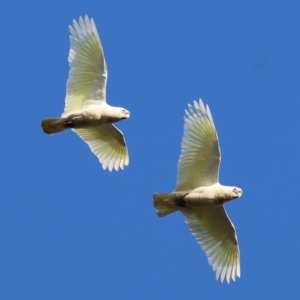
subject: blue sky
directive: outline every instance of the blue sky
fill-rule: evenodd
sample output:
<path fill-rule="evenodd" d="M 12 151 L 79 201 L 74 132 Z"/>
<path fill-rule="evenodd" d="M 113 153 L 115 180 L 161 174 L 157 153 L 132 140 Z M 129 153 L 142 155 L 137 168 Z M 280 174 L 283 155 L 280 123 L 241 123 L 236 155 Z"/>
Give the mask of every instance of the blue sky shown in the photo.
<path fill-rule="evenodd" d="M 299 185 L 300 37 L 300 1 L 110 1 L 21 1 L 1 1 L 0 7 L 1 39 L 1 134 L 2 146 L 0 228 L 0 299 L 174 299 L 295 299 L 300 293 L 298 278 L 300 244 L 299 239 L 300 217 Z M 152 203 L 153 192 L 174 190 L 176 180 L 176 170 L 183 130 L 183 115 L 187 104 L 200 97 L 210 106 L 218 132 L 222 154 L 220 183 L 242 187 L 244 195 L 225 206 L 237 230 L 241 254 L 241 278 L 229 285 L 218 282 L 206 258 L 179 213 L 161 219 L 156 216 Z M 124 132 L 129 149 L 130 164 L 124 171 L 111 173 L 102 169 L 97 159 L 73 132 L 65 132 L 49 138 L 40 129 L 41 118 L 60 116 L 63 109 L 68 68 L 69 35 L 67 26 L 75 19 L 86 14 L 94 18 L 102 41 L 108 67 L 107 99 L 110 104 L 127 108 L 131 113 L 131 118 L 117 125 Z"/>

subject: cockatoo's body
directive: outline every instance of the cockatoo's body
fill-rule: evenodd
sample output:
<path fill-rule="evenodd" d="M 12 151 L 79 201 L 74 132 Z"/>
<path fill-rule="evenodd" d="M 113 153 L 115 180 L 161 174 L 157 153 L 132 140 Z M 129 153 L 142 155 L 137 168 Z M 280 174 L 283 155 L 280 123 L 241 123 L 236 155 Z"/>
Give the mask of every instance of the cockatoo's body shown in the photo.
<path fill-rule="evenodd" d="M 88 144 L 92 151 L 99 159 L 104 169 L 114 170 L 122 169 L 129 164 L 128 153 L 124 137 L 121 131 L 116 128 L 113 123 L 129 118 L 129 111 L 120 107 L 112 107 L 106 103 L 106 92 L 107 70 L 102 47 L 100 40 L 94 21 L 86 16 L 84 20 L 80 17 L 79 24 L 74 20 L 73 27 L 69 27 L 71 33 L 70 40 L 71 46 L 69 54 L 69 62 L 71 67 L 67 84 L 67 93 L 65 101 L 65 108 L 61 118 L 48 119 L 44 119 L 41 125 L 45 133 L 50 134 L 54 134 L 67 129 L 72 129 Z"/>
<path fill-rule="evenodd" d="M 223 186 L 218 183 L 212 186 L 208 186 L 200 187 L 188 192 L 181 192 L 177 191 L 167 194 L 155 194 L 155 205 L 157 212 L 160 217 L 164 216 L 179 209 L 181 210 L 184 209 L 199 208 L 209 206 L 222 205 L 231 200 L 238 198 L 238 194 L 233 194 L 232 191 L 235 187 L 229 187 Z M 160 208 L 159 203 L 163 203 Z"/>
<path fill-rule="evenodd" d="M 46 119 L 42 121 L 42 126 L 45 133 L 49 134 L 53 134 L 70 128 L 77 129 L 92 128 L 99 127 L 103 125 L 115 123 L 127 117 L 120 117 L 120 109 L 117 107 L 112 107 L 106 104 L 101 105 L 92 105 L 87 108 L 65 114 L 64 117 L 53 119 Z"/>
<path fill-rule="evenodd" d="M 242 189 L 231 186 L 224 186 L 219 183 L 219 166 L 221 158 L 218 139 L 214 124 L 209 108 L 200 100 L 198 104 L 195 100 L 193 108 L 190 104 L 186 112 L 183 141 L 182 142 L 182 149 L 178 164 L 177 185 L 175 191 L 171 193 L 157 193 L 153 195 L 154 203 L 158 216 L 162 217 L 178 210 L 186 217 L 186 221 L 195 237 L 202 247 L 206 254 L 211 265 L 216 273 L 216 278 L 222 281 L 226 278 L 228 282 L 235 280 L 237 276 L 240 277 L 240 263 L 239 250 L 235 230 L 226 213 L 223 204 L 231 200 L 238 198 L 242 195 Z"/>

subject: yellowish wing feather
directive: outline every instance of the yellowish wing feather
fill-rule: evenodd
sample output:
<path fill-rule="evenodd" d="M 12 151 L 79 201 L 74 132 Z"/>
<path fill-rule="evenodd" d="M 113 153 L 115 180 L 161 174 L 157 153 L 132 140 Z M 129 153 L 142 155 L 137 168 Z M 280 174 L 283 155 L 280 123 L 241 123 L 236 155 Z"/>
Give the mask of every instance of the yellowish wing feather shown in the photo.
<path fill-rule="evenodd" d="M 112 171 L 113 169 L 117 170 L 120 168 L 122 169 L 129 164 L 129 158 L 125 140 L 123 133 L 111 124 L 110 124 L 95 128 L 79 129 L 74 129 L 81 139 L 87 143 L 91 150 L 98 158 L 103 168 Z"/>
<path fill-rule="evenodd" d="M 220 279 L 222 283 L 226 279 L 229 284 L 231 279 L 235 281 L 236 277 L 240 277 L 240 256 L 236 233 L 235 229 L 228 216 L 223 206 L 213 207 L 201 208 L 201 210 L 195 210 L 187 212 L 182 212 L 186 218 L 186 222 L 202 249 L 206 254 L 210 265 L 212 265 L 213 269 L 216 273 L 216 280 Z"/>
<path fill-rule="evenodd" d="M 79 19 L 79 24 L 73 19 L 73 27 L 69 26 L 70 34 L 70 45 L 69 58 L 68 58 L 70 67 L 69 76 L 67 83 L 67 89 L 64 113 L 61 115 L 64 116 L 69 113 L 83 108 L 90 104 L 99 104 L 106 99 L 106 92 L 107 70 L 103 50 L 97 30 L 94 21 L 85 16 L 85 20 L 81 16 Z"/>
<path fill-rule="evenodd" d="M 184 130 L 181 146 L 181 152 L 178 163 L 176 191 L 188 191 L 203 186 L 208 186 L 218 182 L 219 178 L 219 168 L 221 157 L 217 133 L 214 124 L 208 105 L 205 107 L 201 99 L 198 104 L 195 100 L 194 102 L 194 106 L 190 105 L 186 111 Z"/>

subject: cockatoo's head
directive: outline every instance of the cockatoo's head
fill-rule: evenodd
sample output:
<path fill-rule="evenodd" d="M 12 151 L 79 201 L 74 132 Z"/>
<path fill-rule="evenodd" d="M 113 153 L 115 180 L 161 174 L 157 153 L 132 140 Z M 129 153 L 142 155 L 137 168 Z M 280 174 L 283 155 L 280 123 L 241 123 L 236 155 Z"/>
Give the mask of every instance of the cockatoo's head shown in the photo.
<path fill-rule="evenodd" d="M 130 112 L 127 110 L 121 107 L 114 107 L 108 106 L 109 109 L 108 110 L 106 114 L 107 114 L 108 121 L 111 123 L 114 123 L 120 121 L 124 119 L 128 119 L 130 115 Z"/>
<path fill-rule="evenodd" d="M 238 188 L 234 186 L 221 186 L 220 184 L 220 188 L 217 192 L 215 196 L 218 199 L 222 202 L 224 202 L 224 203 L 238 198 L 241 197 L 242 193 L 243 193 L 242 189 Z"/>
<path fill-rule="evenodd" d="M 232 190 L 233 196 L 234 199 L 241 197 L 243 192 L 242 189 L 235 187 L 234 186 Z"/>
<path fill-rule="evenodd" d="M 127 110 L 123 108 L 120 108 L 121 112 L 120 111 L 121 115 L 121 119 L 128 119 L 130 115 L 130 112 Z"/>

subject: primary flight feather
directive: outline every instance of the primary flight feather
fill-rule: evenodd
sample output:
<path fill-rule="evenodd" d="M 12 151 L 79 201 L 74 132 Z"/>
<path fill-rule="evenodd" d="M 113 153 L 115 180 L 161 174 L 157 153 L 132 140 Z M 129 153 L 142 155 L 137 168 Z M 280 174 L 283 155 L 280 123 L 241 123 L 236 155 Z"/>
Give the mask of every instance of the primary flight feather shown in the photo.
<path fill-rule="evenodd" d="M 174 192 L 170 193 L 157 193 L 153 195 L 153 200 L 158 216 L 162 217 L 178 210 L 185 216 L 187 224 L 208 258 L 209 263 L 213 268 L 216 273 L 216 279 L 220 279 L 222 283 L 226 279 L 228 283 L 240 276 L 240 256 L 236 233 L 235 229 L 224 209 L 224 204 L 229 201 L 238 198 L 242 195 L 242 189 L 232 186 L 224 186 L 219 183 L 219 168 L 221 157 L 217 133 L 215 127 L 211 113 L 208 106 L 205 107 L 201 99 L 198 104 L 195 100 L 193 105 L 189 105 L 186 113 L 184 127 L 184 133 L 181 146 L 181 152 L 178 163 L 177 184 Z"/>
<path fill-rule="evenodd" d="M 78 134 L 80 138 L 88 144 L 91 150 L 98 158 L 104 169 L 114 170 L 122 169 L 129 164 L 129 159 L 127 147 L 123 133 L 112 124 L 130 117 L 129 111 L 121 107 L 114 107 L 107 104 L 106 95 L 107 69 L 103 50 L 97 30 L 94 21 L 85 16 L 85 18 L 80 17 L 78 23 L 73 19 L 73 27 L 69 26 L 70 34 L 70 41 L 69 62 L 70 68 L 65 101 L 65 107 L 61 117 L 52 119 L 44 119 L 41 125 L 45 133 L 50 134 L 54 134 L 67 129 L 71 129 Z"/>

